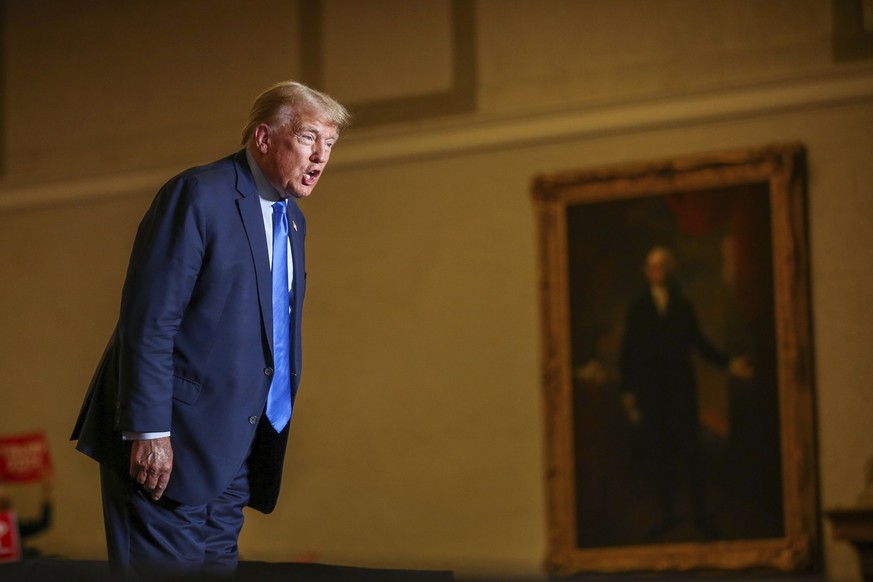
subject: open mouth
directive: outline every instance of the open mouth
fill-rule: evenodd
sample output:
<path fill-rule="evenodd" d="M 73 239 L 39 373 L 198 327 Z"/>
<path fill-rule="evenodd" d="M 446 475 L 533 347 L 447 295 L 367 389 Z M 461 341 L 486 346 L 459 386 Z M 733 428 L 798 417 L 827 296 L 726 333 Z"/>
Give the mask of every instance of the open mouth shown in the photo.
<path fill-rule="evenodd" d="M 320 174 L 320 170 L 312 170 L 304 174 L 303 179 L 304 184 L 310 186 L 314 184 L 317 180 Z"/>

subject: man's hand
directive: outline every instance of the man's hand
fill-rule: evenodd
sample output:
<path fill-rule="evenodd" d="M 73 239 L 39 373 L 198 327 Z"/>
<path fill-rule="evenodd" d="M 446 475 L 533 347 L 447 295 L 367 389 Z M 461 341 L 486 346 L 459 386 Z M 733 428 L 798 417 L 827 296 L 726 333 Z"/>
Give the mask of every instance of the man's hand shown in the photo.
<path fill-rule="evenodd" d="M 156 501 L 160 499 L 168 484 L 173 465 L 173 452 L 170 437 L 139 440 L 133 440 L 130 464 L 130 476 L 148 492 L 152 494 L 152 499 Z"/>

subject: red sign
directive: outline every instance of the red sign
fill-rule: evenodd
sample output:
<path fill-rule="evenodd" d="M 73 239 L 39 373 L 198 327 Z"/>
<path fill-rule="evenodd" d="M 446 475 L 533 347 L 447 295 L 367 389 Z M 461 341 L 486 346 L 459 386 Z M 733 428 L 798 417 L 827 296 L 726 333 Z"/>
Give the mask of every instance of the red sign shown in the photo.
<path fill-rule="evenodd" d="M 21 550 L 17 520 L 13 511 L 10 510 L 0 511 L 0 563 L 17 561 L 21 560 Z"/>
<path fill-rule="evenodd" d="M 0 437 L 0 481 L 26 482 L 43 480 L 51 475 L 51 463 L 47 439 L 43 433 L 33 433 L 31 434 Z"/>

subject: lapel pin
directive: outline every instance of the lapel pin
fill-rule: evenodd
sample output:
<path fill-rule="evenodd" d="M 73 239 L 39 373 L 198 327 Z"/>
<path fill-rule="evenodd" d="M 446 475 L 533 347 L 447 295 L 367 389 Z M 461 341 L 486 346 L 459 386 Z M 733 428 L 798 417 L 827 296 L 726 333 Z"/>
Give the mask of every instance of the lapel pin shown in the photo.
<path fill-rule="evenodd" d="M 291 224 L 294 231 L 297 232 L 298 230 L 298 228 L 295 221 L 292 220 Z"/>

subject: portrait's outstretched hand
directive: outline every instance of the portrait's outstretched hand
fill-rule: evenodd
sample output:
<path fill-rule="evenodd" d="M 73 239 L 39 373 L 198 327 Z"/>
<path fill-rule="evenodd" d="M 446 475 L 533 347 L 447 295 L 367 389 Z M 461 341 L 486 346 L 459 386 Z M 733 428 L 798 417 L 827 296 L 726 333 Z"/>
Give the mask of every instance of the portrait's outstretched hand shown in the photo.
<path fill-rule="evenodd" d="M 728 371 L 730 375 L 741 380 L 751 380 L 754 376 L 754 371 L 746 358 L 742 356 L 731 359 L 729 363 Z"/>
<path fill-rule="evenodd" d="M 642 416 L 636 404 L 636 400 L 634 394 L 630 392 L 622 393 L 622 404 L 629 422 L 633 425 L 639 424 L 642 418 Z"/>
<path fill-rule="evenodd" d="M 153 500 L 159 500 L 167 487 L 173 467 L 173 452 L 170 437 L 161 437 L 163 438 L 137 440 L 133 442 L 129 471 L 132 478 L 151 494 Z"/>

